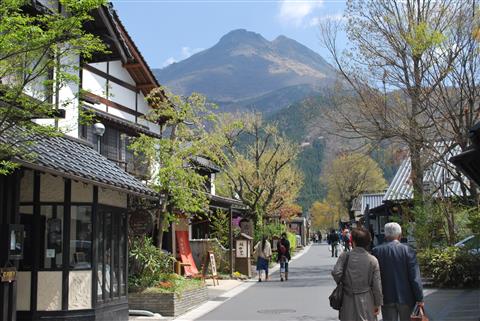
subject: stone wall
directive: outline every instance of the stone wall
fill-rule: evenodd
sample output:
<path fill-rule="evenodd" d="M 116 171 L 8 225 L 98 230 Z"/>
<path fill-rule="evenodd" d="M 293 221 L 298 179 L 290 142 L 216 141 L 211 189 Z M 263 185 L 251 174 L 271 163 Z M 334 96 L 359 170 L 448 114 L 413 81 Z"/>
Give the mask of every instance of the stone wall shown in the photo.
<path fill-rule="evenodd" d="M 208 300 L 208 293 L 206 287 L 202 287 L 191 290 L 188 290 L 180 294 L 168 293 L 129 293 L 129 310 L 147 310 L 152 312 L 159 313 L 163 316 L 177 316 L 185 313 L 191 309 L 199 305 Z"/>
<path fill-rule="evenodd" d="M 196 265 L 201 273 L 201 267 L 205 260 L 208 251 L 213 251 L 215 255 L 216 265 L 219 272 L 225 273 L 229 273 L 229 259 L 230 251 L 222 246 L 216 238 L 214 239 L 194 239 L 190 240 L 190 244 L 192 252 L 193 257 Z M 233 254 L 233 255 L 235 259 L 235 254 Z"/>

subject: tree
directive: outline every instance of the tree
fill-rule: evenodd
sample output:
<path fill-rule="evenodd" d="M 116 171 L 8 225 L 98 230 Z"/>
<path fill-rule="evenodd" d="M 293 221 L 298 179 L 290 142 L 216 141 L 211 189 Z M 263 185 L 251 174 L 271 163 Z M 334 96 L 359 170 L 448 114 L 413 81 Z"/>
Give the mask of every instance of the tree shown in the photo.
<path fill-rule="evenodd" d="M 371 1 L 353 0 L 348 2 L 345 14 L 347 20 L 346 33 L 353 47 L 347 49 L 345 56 L 340 55 L 336 41 L 336 33 L 342 26 L 330 21 L 321 26 L 322 42 L 330 52 L 350 94 L 338 99 L 335 111 L 328 118 L 343 130 L 343 135 L 378 142 L 385 140 L 397 140 L 408 146 L 412 168 L 411 176 L 415 200 L 423 201 L 423 179 L 425 165 L 422 160 L 421 151 L 429 140 L 433 138 L 432 122 L 425 113 L 431 95 L 450 72 L 463 48 L 455 46 L 446 47 L 447 39 L 456 38 L 457 22 L 472 10 L 466 1 L 443 0 L 439 1 L 423 0 L 385 0 Z"/>
<path fill-rule="evenodd" d="M 54 118 L 56 110 L 72 102 L 59 100 L 57 94 L 67 85 L 77 83 L 80 79 L 73 74 L 79 67 L 72 67 L 72 58 L 80 56 L 88 60 L 94 52 L 105 51 L 105 47 L 99 38 L 85 31 L 83 27 L 84 23 L 92 19 L 89 13 L 105 3 L 105 0 L 60 0 L 61 13 L 56 5 L 49 8 L 34 8 L 31 0 L 3 0 L 0 5 L 0 174 L 7 174 L 19 166 L 11 160 L 19 156 L 27 157 L 25 146 L 36 142 L 38 136 L 55 134 L 58 130 L 58 126 L 38 126 L 31 120 L 37 118 Z"/>
<path fill-rule="evenodd" d="M 332 228 L 335 228 L 337 223 L 341 218 L 340 211 L 338 207 L 332 205 L 325 201 L 319 202 L 321 201 L 315 201 L 312 205 L 309 211 L 312 219 L 312 227 L 317 230 L 319 229 L 328 230 Z"/>
<path fill-rule="evenodd" d="M 224 166 L 225 181 L 228 186 L 230 196 L 237 196 L 248 208 L 251 216 L 257 227 L 261 226 L 265 217 L 276 213 L 281 209 L 294 203 L 302 184 L 302 177 L 299 171 L 294 165 L 299 151 L 298 147 L 282 136 L 274 124 L 265 125 L 260 114 L 245 114 L 241 115 L 224 115 L 217 130 L 226 142 L 226 156 Z"/>
<path fill-rule="evenodd" d="M 198 213 L 204 213 L 208 208 L 209 202 L 206 187 L 206 177 L 199 172 L 200 166 L 193 160 L 197 157 L 204 157 L 217 164 L 221 163 L 224 157 L 221 149 L 223 141 L 217 136 L 209 133 L 206 128 L 216 122 L 216 117 L 212 110 L 216 107 L 207 102 L 204 96 L 194 93 L 187 97 L 182 97 L 171 94 L 163 88 L 157 88 L 152 90 L 146 99 L 153 110 L 146 118 L 152 122 L 161 123 L 161 138 L 156 138 L 142 134 L 132 142 L 131 147 L 137 156 L 141 155 L 155 165 L 149 185 L 163 196 L 162 204 L 157 212 L 157 247 L 162 248 L 163 231 L 177 218 L 178 213 L 187 216 Z"/>
<path fill-rule="evenodd" d="M 343 213 L 348 213 L 350 219 L 354 219 L 351 209 L 355 198 L 361 194 L 367 192 L 376 192 L 384 190 L 387 185 L 381 170 L 376 162 L 368 156 L 356 153 L 342 155 L 337 158 L 325 169 L 324 174 L 321 179 L 327 185 L 328 191 L 327 200 L 333 206 L 338 206 Z"/>

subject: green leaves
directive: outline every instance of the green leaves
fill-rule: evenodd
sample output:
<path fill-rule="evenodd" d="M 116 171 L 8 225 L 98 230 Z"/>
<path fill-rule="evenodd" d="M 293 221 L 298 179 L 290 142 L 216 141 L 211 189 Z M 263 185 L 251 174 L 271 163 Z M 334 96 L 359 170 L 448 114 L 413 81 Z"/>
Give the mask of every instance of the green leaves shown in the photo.
<path fill-rule="evenodd" d="M 425 51 L 439 46 L 446 38 L 442 33 L 437 30 L 433 30 L 428 26 L 426 22 L 420 22 L 420 23 L 411 27 L 411 29 L 405 36 L 406 41 L 410 46 L 414 56 L 421 57 Z"/>
<path fill-rule="evenodd" d="M 75 96 L 61 101 L 55 101 L 55 92 L 62 90 L 65 86 L 78 83 L 78 57 L 90 58 L 94 52 L 106 52 L 106 47 L 99 38 L 85 31 L 83 23 L 92 19 L 88 12 L 107 2 L 100 0 L 61 0 L 62 13 L 56 12 L 57 6 L 52 7 L 52 11 L 33 14 L 27 9 L 31 2 L 23 0 L 4 0 L 0 5 L 0 121 L 0 136 L 5 137 L 6 133 L 14 125 L 24 130 L 25 136 L 10 143 L 0 143 L 2 168 L 0 174 L 9 174 L 15 167 L 10 161 L 15 157 L 25 158 L 23 145 L 35 142 L 42 135 L 51 135 L 59 132 L 60 128 L 50 128 L 46 131 L 43 127 L 33 125 L 32 119 L 41 118 L 54 118 L 53 112 L 59 108 L 65 108 L 76 101 Z"/>
<path fill-rule="evenodd" d="M 218 165 L 224 158 L 222 148 L 224 144 L 221 137 L 207 131 L 208 126 L 217 121 L 213 110 L 215 106 L 207 102 L 206 98 L 199 94 L 195 93 L 187 97 L 181 97 L 172 94 L 163 88 L 155 88 L 146 98 L 148 102 L 154 109 L 147 117 L 150 121 L 166 123 L 162 128 L 162 139 L 142 135 L 131 144 L 131 148 L 137 153 L 142 153 L 153 163 L 158 165 L 149 184 L 160 193 L 166 196 L 167 207 L 174 211 L 188 215 L 205 212 L 208 208 L 208 202 L 206 184 L 208 177 L 203 173 L 204 169 L 193 161 L 197 157 L 202 157 Z M 176 219 L 173 213 L 168 214 L 164 211 L 161 215 L 167 215 L 169 221 Z"/>

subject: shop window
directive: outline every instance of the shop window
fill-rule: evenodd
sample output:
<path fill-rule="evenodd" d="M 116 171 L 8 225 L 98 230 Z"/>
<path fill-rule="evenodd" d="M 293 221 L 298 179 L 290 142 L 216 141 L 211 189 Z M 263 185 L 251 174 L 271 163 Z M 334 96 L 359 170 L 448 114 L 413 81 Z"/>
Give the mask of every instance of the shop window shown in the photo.
<path fill-rule="evenodd" d="M 53 269 L 53 270 L 62 268 L 63 264 L 62 256 L 63 250 L 63 227 L 64 215 L 63 206 L 53 205 L 40 206 L 40 231 L 45 231 L 41 235 L 41 243 L 43 246 L 40 256 L 40 269 L 48 270 Z"/>
<path fill-rule="evenodd" d="M 92 261 L 91 258 L 92 236 L 92 211 L 90 206 L 71 206 L 70 235 L 70 267 L 73 269 L 90 269 Z"/>
<path fill-rule="evenodd" d="M 97 276 L 98 280 L 97 297 L 98 301 L 115 299 L 121 296 L 125 296 L 127 291 L 126 258 L 127 251 L 126 236 L 126 220 L 127 216 L 124 209 L 100 205 L 98 213 L 98 243 L 99 249 L 97 252 Z"/>
<path fill-rule="evenodd" d="M 19 261 L 20 265 L 19 267 L 21 271 L 31 271 L 33 267 L 33 239 L 32 241 L 33 233 L 33 206 L 26 206 L 24 205 L 19 207 L 20 222 L 24 227 L 24 254 L 23 259 Z"/>
<path fill-rule="evenodd" d="M 98 231 L 97 244 L 98 244 L 96 261 L 97 261 L 97 298 L 98 302 L 103 300 L 103 287 L 104 283 L 103 276 L 103 264 L 104 242 L 104 235 L 103 231 L 104 227 L 103 220 L 104 216 L 100 213 L 98 213 L 96 226 L 98 227 Z"/>

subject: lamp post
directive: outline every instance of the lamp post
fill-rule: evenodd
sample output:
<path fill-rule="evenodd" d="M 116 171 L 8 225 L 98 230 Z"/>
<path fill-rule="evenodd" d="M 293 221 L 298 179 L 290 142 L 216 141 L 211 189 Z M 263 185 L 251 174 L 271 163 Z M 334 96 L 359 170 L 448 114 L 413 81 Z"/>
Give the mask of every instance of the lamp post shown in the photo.
<path fill-rule="evenodd" d="M 97 137 L 97 152 L 100 153 L 101 153 L 101 142 L 100 144 L 101 138 L 105 132 L 105 125 L 99 122 L 93 125 L 93 132 Z"/>

